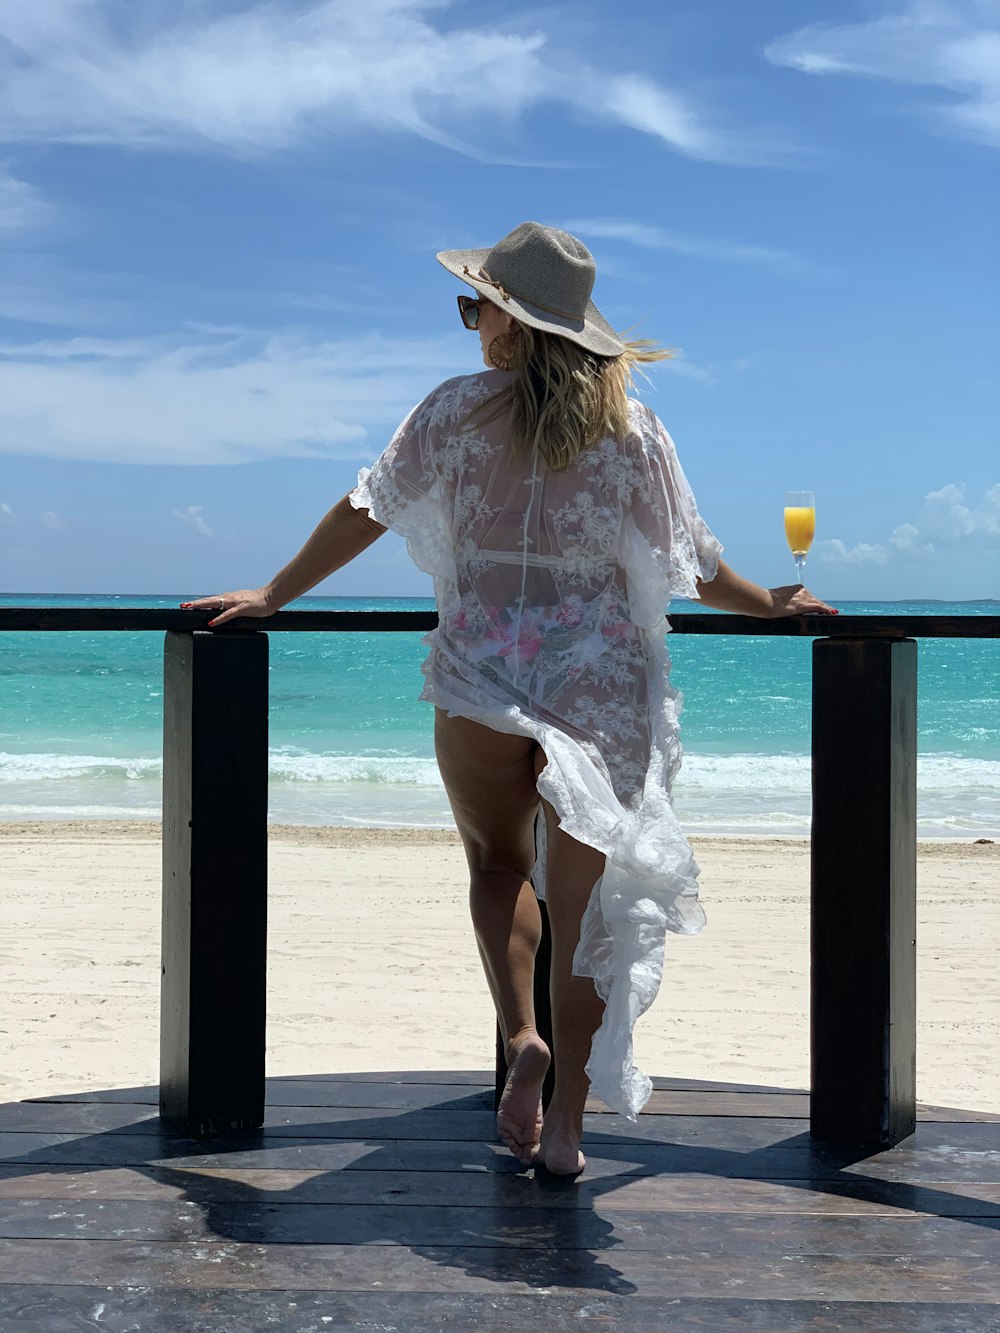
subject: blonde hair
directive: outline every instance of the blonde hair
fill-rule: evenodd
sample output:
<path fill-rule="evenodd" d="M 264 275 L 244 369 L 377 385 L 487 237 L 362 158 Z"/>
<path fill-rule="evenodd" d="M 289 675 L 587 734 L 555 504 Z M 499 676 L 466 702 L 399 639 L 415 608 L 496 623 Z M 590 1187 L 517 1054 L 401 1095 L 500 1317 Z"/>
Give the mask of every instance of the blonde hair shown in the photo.
<path fill-rule="evenodd" d="M 625 352 L 611 357 L 598 355 L 565 338 L 517 322 L 509 334 L 501 335 L 503 367 L 516 373 L 513 382 L 503 393 L 486 405 L 489 421 L 510 410 L 512 426 L 512 445 L 515 457 L 523 457 L 537 447 L 548 468 L 558 471 L 568 468 L 579 454 L 610 435 L 620 441 L 628 431 L 628 395 L 636 367 L 672 357 L 674 353 L 644 339 L 624 342 Z"/>

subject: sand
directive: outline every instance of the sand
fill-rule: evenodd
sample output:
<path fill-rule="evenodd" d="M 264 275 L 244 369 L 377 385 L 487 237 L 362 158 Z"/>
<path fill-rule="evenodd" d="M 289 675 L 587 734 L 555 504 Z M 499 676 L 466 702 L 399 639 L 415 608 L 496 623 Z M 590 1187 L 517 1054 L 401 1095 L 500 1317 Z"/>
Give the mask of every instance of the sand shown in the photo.
<path fill-rule="evenodd" d="M 467 916 L 465 862 L 455 834 L 447 831 L 271 827 L 267 1071 L 272 1075 L 379 1070 L 490 1069 L 493 1056 L 493 1018 Z M 0 824 L 0 1031 L 2 1100 L 158 1082 L 160 855 L 158 824 L 97 822 Z M 808 844 L 804 839 L 694 839 L 709 925 L 699 937 L 668 936 L 664 981 L 658 1000 L 636 1031 L 637 1062 L 650 1074 L 795 1087 L 808 1087 Z M 1000 844 L 920 843 L 918 862 L 918 1097 L 928 1104 L 988 1111 L 1000 1109 Z"/>

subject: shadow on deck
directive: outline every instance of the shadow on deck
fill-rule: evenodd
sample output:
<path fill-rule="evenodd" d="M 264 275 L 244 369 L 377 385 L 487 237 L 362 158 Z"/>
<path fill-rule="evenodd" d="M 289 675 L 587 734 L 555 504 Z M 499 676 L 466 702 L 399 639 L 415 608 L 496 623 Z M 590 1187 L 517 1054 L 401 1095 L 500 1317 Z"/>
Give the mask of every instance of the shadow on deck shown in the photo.
<path fill-rule="evenodd" d="M 1000 1328 L 1000 1116 L 922 1106 L 916 1134 L 885 1151 L 825 1145 L 809 1136 L 807 1093 L 663 1078 L 637 1126 L 595 1107 L 587 1125 L 588 1172 L 577 1182 L 560 1181 L 521 1167 L 493 1141 L 492 1073 L 418 1072 L 307 1076 L 267 1080 L 268 1112 L 263 1129 L 204 1142 L 162 1132 L 155 1087 L 114 1089 L 0 1106 L 0 1328 L 25 1333 L 74 1333 L 84 1330 L 197 1333 L 318 1333 L 322 1330 L 537 1330 L 585 1326 L 642 1333 L 671 1329 L 861 1330 L 972 1333 Z"/>

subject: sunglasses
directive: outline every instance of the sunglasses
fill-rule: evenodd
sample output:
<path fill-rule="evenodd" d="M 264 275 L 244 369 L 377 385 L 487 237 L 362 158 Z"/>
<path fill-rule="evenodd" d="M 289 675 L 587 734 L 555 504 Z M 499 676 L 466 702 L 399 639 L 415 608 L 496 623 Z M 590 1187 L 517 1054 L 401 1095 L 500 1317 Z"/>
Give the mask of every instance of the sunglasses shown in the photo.
<path fill-rule="evenodd" d="M 457 301 L 462 321 L 465 327 L 470 330 L 477 330 L 480 321 L 481 305 L 484 298 L 475 299 L 464 295 L 458 295 Z"/>

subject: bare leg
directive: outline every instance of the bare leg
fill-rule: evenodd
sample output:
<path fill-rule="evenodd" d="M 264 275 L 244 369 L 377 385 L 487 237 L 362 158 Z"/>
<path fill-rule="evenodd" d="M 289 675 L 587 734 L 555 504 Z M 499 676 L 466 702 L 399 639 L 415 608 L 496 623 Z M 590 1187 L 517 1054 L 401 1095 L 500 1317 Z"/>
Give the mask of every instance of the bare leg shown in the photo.
<path fill-rule="evenodd" d="M 508 1073 L 497 1116 L 498 1134 L 513 1154 L 527 1165 L 539 1141 L 541 1129 L 541 1087 L 550 1063 L 549 1049 L 536 1032 L 533 1000 L 534 960 L 541 933 L 540 913 L 533 887 L 520 872 L 480 867 L 471 874 L 470 905 L 479 951 L 494 1002 L 504 1042 Z"/>
<path fill-rule="evenodd" d="M 603 1017 L 604 1005 L 591 978 L 572 975 L 573 958 L 580 936 L 581 922 L 593 888 L 604 869 L 605 855 L 575 840 L 558 827 L 556 812 L 548 802 L 542 802 L 547 824 L 546 898 L 552 935 L 552 960 L 550 981 L 555 1067 L 554 1094 L 546 1113 L 536 1160 L 556 1174 L 576 1174 L 586 1166 L 580 1147 L 583 1130 L 583 1113 L 590 1082 L 585 1072 L 593 1036 Z"/>
<path fill-rule="evenodd" d="M 541 1089 L 550 1061 L 550 1052 L 536 1031 L 533 997 L 534 959 L 540 936 L 540 915 L 529 877 L 534 861 L 534 820 L 538 807 L 535 773 L 536 743 L 529 738 L 499 733 L 480 724 L 436 710 L 435 735 L 437 758 L 470 867 L 470 906 L 478 946 L 505 1043 L 508 1074 L 497 1117 L 497 1132 L 513 1154 L 527 1164 L 538 1144 L 541 1131 Z"/>

